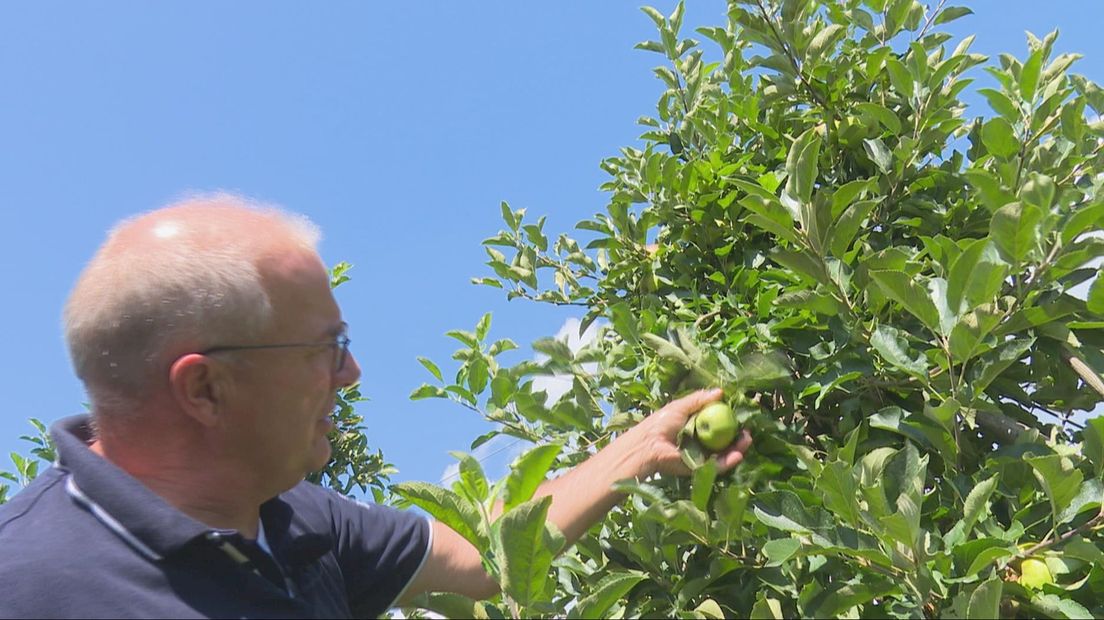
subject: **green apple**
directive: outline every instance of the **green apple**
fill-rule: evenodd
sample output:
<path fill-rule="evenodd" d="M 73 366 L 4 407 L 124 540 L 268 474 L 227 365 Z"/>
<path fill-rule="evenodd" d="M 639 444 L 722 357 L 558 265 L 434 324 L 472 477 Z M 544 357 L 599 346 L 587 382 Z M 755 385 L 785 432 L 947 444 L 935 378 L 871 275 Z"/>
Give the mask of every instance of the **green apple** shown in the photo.
<path fill-rule="evenodd" d="M 695 419 L 695 433 L 702 445 L 714 452 L 722 450 L 729 446 L 735 438 L 737 433 L 737 423 L 732 410 L 728 405 L 722 402 L 715 402 L 707 405 L 699 411 Z"/>
<path fill-rule="evenodd" d="M 1041 588 L 1045 584 L 1054 584 L 1054 579 L 1052 574 L 1044 560 L 1035 558 L 1026 558 L 1021 565 L 1019 583 L 1025 587 L 1033 590 Z"/>

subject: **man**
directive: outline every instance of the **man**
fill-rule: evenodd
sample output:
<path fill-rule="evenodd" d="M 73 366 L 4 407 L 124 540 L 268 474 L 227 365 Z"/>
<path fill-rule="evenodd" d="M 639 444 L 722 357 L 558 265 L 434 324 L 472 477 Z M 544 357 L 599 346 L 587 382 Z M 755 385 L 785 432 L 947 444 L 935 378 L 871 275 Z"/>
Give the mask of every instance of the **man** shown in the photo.
<path fill-rule="evenodd" d="M 0 510 L 0 617 L 323 617 L 376 616 L 397 602 L 427 591 L 452 591 L 475 597 L 493 596 L 498 586 L 485 574 L 477 551 L 449 527 L 385 507 L 360 504 L 304 481 L 305 474 L 321 468 L 331 456 L 327 437 L 336 391 L 357 381 L 360 373 L 323 264 L 315 250 L 319 232 L 304 219 L 224 194 L 186 201 L 121 223 L 111 234 L 79 278 L 65 309 L 65 331 L 75 369 L 90 395 L 93 414 L 60 420 L 52 429 L 59 461 Z M 677 432 L 694 412 L 721 395 L 716 391 L 695 393 L 665 406 L 569 473 L 543 485 L 537 494 L 553 496 L 549 517 L 572 543 L 622 498 L 610 489 L 617 479 L 686 473 L 674 442 Z M 718 458 L 722 469 L 734 468 L 751 442 L 746 434 Z"/>

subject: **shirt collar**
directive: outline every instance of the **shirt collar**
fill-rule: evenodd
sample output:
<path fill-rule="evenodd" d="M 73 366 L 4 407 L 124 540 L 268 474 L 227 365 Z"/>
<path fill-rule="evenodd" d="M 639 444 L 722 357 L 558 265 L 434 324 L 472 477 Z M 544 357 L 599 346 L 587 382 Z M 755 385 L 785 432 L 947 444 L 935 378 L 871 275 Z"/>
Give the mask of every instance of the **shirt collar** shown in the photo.
<path fill-rule="evenodd" d="M 57 465 L 70 473 L 65 487 L 72 499 L 89 511 L 104 525 L 149 559 L 159 560 L 214 532 L 221 532 L 183 513 L 113 463 L 91 451 L 88 444 L 93 440 L 91 417 L 86 414 L 62 419 L 52 425 L 50 433 L 57 450 Z M 261 506 L 262 517 L 282 515 L 283 502 L 276 498 Z M 277 517 L 277 523 L 269 523 L 268 538 L 271 543 L 287 524 Z"/>

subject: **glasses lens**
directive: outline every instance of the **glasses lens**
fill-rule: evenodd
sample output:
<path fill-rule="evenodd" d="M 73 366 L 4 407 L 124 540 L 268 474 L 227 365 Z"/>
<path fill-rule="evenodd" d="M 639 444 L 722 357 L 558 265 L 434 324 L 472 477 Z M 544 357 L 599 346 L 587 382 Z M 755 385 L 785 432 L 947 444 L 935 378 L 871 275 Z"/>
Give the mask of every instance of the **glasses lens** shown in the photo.
<path fill-rule="evenodd" d="M 334 370 L 335 374 L 339 372 L 343 369 L 347 357 L 350 341 L 344 333 L 338 339 L 335 353 L 336 355 Z"/>

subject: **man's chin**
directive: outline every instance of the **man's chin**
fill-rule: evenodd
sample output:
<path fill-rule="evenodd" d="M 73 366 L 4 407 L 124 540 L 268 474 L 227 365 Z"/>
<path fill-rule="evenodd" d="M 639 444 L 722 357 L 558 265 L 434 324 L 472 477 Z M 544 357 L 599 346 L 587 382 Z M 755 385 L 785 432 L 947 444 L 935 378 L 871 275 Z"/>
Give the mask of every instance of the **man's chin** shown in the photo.
<path fill-rule="evenodd" d="M 324 442 L 324 447 L 320 447 L 316 457 L 311 465 L 314 466 L 309 470 L 312 472 L 322 470 L 330 460 L 332 456 L 332 448 L 327 438 Z"/>

